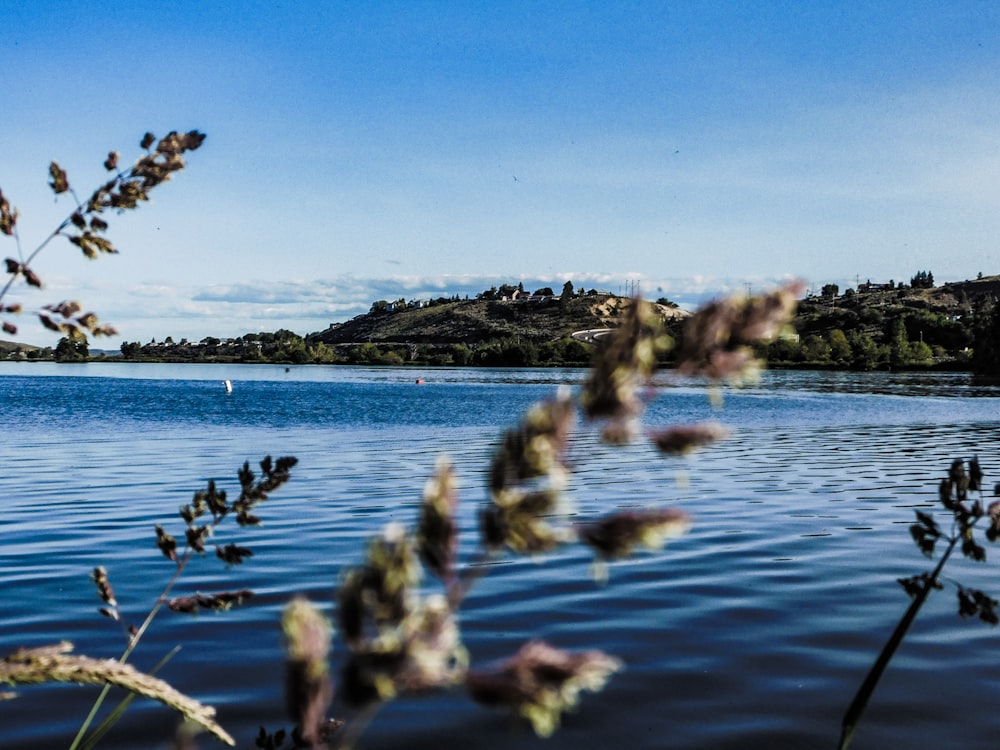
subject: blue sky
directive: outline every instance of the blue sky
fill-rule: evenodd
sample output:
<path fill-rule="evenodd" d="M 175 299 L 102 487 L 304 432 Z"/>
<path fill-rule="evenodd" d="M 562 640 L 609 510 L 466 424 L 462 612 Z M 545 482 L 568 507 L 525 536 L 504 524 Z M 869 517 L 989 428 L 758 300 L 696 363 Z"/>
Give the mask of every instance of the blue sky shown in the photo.
<path fill-rule="evenodd" d="M 634 280 L 645 293 L 692 305 L 708 296 L 802 277 L 811 286 L 908 279 L 918 270 L 931 270 L 939 282 L 1000 272 L 1000 6 L 992 2 L 397 2 L 37 2 L 0 5 L 0 69 L 4 82 L 0 126 L 0 189 L 19 211 L 23 250 L 31 251 L 71 208 L 66 200 L 55 201 L 46 184 L 49 160 L 59 161 L 82 196 L 105 178 L 101 163 L 112 148 L 131 161 L 143 132 L 200 129 L 209 136 L 186 170 L 138 211 L 112 219 L 109 235 L 122 254 L 89 263 L 68 242 L 49 246 L 34 265 L 48 288 L 10 296 L 29 307 L 76 298 L 120 330 L 124 340 L 227 336 L 286 327 L 303 335 L 364 312 L 374 299 L 471 294 L 500 282 L 622 290 Z M 52 336 L 22 315 L 20 340 L 52 344 Z M 3 258 L 17 254 L 13 241 L 0 236 Z"/>

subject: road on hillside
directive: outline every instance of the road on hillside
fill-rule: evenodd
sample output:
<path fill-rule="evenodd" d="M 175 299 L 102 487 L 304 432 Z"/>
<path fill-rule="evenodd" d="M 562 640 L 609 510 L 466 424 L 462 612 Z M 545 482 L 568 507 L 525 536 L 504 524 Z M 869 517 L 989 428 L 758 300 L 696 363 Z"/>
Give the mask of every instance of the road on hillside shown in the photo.
<path fill-rule="evenodd" d="M 599 328 L 597 329 L 588 329 L 572 333 L 571 337 L 577 340 L 590 344 L 594 344 L 604 337 L 611 333 L 615 329 L 607 328 Z"/>

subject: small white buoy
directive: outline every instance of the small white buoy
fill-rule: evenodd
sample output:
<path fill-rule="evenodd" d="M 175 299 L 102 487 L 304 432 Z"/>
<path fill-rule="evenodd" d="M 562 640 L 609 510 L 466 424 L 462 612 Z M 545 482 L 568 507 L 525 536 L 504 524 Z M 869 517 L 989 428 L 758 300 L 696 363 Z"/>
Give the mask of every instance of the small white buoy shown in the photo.
<path fill-rule="evenodd" d="M 231 393 L 232 391 L 232 385 L 231 381 L 227 379 L 227 380 L 222 381 L 227 393 Z"/>

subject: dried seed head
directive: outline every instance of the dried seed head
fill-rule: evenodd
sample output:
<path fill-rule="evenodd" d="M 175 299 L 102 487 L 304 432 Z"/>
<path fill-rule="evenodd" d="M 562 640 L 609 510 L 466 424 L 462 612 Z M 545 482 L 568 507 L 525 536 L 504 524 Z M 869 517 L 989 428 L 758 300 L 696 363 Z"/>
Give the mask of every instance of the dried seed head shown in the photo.
<path fill-rule="evenodd" d="M 623 667 L 620 661 L 597 650 L 573 653 L 556 649 L 541 641 L 531 641 L 523 646 L 516 655 L 492 671 L 469 672 L 465 685 L 475 701 L 488 705 L 503 706 L 513 710 L 530 721 L 537 735 L 547 737 L 558 727 L 562 713 L 575 707 L 581 690 L 596 692 L 602 689 L 610 675 Z"/>
<path fill-rule="evenodd" d="M 519 553 L 532 553 L 545 551 L 572 538 L 571 530 L 555 528 L 545 517 L 569 512 L 563 492 L 568 476 L 565 458 L 568 439 L 575 417 L 575 410 L 567 392 L 561 391 L 556 399 L 536 404 L 529 409 L 519 427 L 508 431 L 493 458 L 490 474 L 490 498 L 493 505 L 482 513 L 482 529 L 486 546 L 495 549 L 505 544 Z"/>
<path fill-rule="evenodd" d="M 623 512 L 614 514 L 602 520 L 584 527 L 579 534 L 581 541 L 591 547 L 603 559 L 616 559 L 629 556 L 637 545 L 652 550 L 661 549 L 667 539 L 683 536 L 691 527 L 690 517 L 680 509 L 666 508 Z"/>
<path fill-rule="evenodd" d="M 986 535 L 989 541 L 994 542 L 1000 537 L 1000 500 L 990 503 L 987 509 L 987 513 L 990 519 L 990 525 L 986 532 Z"/>
<path fill-rule="evenodd" d="M 98 590 L 98 593 L 103 602 L 109 605 L 113 608 L 117 608 L 118 605 L 112 588 L 108 579 L 107 572 L 103 566 L 95 567 L 91 576 Z"/>
<path fill-rule="evenodd" d="M 615 422 L 626 422 L 640 416 L 644 407 L 637 391 L 651 376 L 655 370 L 659 354 L 668 350 L 672 343 L 662 330 L 662 321 L 650 303 L 636 298 L 627 308 L 622 325 L 613 331 L 595 356 L 590 375 L 584 385 L 581 397 L 584 412 L 589 419 L 608 418 Z"/>
<path fill-rule="evenodd" d="M 419 583 L 421 570 L 414 543 L 399 524 L 389 524 L 382 533 L 369 542 L 367 559 L 363 565 L 345 572 L 337 591 L 338 619 L 346 640 L 352 648 L 362 649 L 364 643 L 380 636 L 383 632 L 397 628 L 413 608 L 411 588 Z"/>
<path fill-rule="evenodd" d="M 568 438 L 575 421 L 575 410 L 569 392 L 561 389 L 556 398 L 535 404 L 529 408 L 518 427 L 507 431 L 492 460 L 490 472 L 490 489 L 495 494 L 528 481 L 543 478 L 562 479 L 565 473 L 564 460 Z"/>
<path fill-rule="evenodd" d="M 969 491 L 981 491 L 982 487 L 982 482 L 984 475 L 978 460 L 978 455 L 969 460 Z"/>
<path fill-rule="evenodd" d="M 50 165 L 49 172 L 51 178 L 50 186 L 55 194 L 59 194 L 69 190 L 69 185 L 66 172 L 53 160 Z"/>
<path fill-rule="evenodd" d="M 458 502 L 455 473 L 449 461 L 443 458 L 438 461 L 435 475 L 426 483 L 417 534 L 417 545 L 420 558 L 428 569 L 442 581 L 449 582 L 454 578 L 457 549 L 457 527 L 454 517 Z"/>
<path fill-rule="evenodd" d="M 228 565 L 240 565 L 245 559 L 253 556 L 253 552 L 249 548 L 240 547 L 234 544 L 229 544 L 224 547 L 216 546 L 216 555 Z"/>
<path fill-rule="evenodd" d="M 176 548 L 177 544 L 175 538 L 164 531 L 164 530 L 159 524 L 155 528 L 157 536 L 157 546 L 167 558 L 175 562 L 177 561 Z"/>
<path fill-rule="evenodd" d="M 753 354 L 750 344 L 771 341 L 788 324 L 804 286 L 801 282 L 793 282 L 773 292 L 750 298 L 733 297 L 711 302 L 699 309 L 685 324 L 677 365 L 678 372 L 684 375 L 704 377 L 714 381 L 725 380 L 738 382 L 754 374 L 760 365 Z"/>
<path fill-rule="evenodd" d="M 297 722 L 302 738 L 312 746 L 319 745 L 327 719 L 326 714 L 333 696 L 333 688 L 329 676 L 328 660 L 332 633 L 332 627 L 327 618 L 303 597 L 296 597 L 286 608 L 282 618 L 282 625 L 287 656 L 286 667 L 286 707 L 290 718 Z"/>
<path fill-rule="evenodd" d="M 220 592 L 212 594 L 198 594 L 173 598 L 166 601 L 168 608 L 175 612 L 193 614 L 200 610 L 218 611 L 231 609 L 234 605 L 241 605 L 247 599 L 253 597 L 253 591 L 245 590 Z"/>
<path fill-rule="evenodd" d="M 650 435 L 654 443 L 659 450 L 669 455 L 686 455 L 697 449 L 728 437 L 730 433 L 729 429 L 716 422 L 705 422 L 696 424 L 674 426 L 660 431 L 654 431 Z"/>
<path fill-rule="evenodd" d="M 423 600 L 406 619 L 403 624 L 403 652 L 405 656 L 391 676 L 397 693 L 404 694 L 414 694 L 458 684 L 464 679 L 468 662 L 468 655 L 461 643 L 459 628 L 445 597 L 438 595 L 432 595 Z"/>
<path fill-rule="evenodd" d="M 9 236 L 14 234 L 18 216 L 18 210 L 12 209 L 7 199 L 3 195 L 0 190 L 0 232 Z M 8 259 L 8 272 L 10 272 L 10 259 Z"/>

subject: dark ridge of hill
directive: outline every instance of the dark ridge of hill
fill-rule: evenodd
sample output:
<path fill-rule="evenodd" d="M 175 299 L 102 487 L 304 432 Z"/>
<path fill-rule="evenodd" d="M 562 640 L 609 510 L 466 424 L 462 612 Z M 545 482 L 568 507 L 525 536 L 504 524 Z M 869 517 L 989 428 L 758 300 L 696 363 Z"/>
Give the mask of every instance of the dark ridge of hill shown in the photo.
<path fill-rule="evenodd" d="M 857 291 L 851 289 L 835 296 L 810 296 L 800 302 L 793 324 L 806 348 L 816 348 L 816 337 L 828 338 L 838 329 L 848 336 L 864 336 L 876 344 L 892 346 L 901 335 L 910 343 L 926 344 L 933 354 L 934 363 L 966 362 L 976 342 L 975 315 L 977 300 L 1000 297 L 1000 276 L 990 276 L 972 280 L 949 282 L 933 288 L 884 288 L 880 285 L 861 285 Z"/>
<path fill-rule="evenodd" d="M 306 337 L 310 342 L 321 341 L 329 345 L 366 343 L 459 344 L 477 344 L 492 340 L 517 337 L 538 343 L 559 339 L 581 330 L 616 327 L 620 322 L 623 306 L 629 299 L 612 295 L 586 295 L 563 301 L 558 296 L 516 301 L 478 300 L 460 300 L 435 303 L 425 307 L 414 307 L 396 311 L 371 312 Z M 665 318 L 687 315 L 681 310 L 658 306 Z"/>
<path fill-rule="evenodd" d="M 818 315 L 844 318 L 846 314 L 852 312 L 863 319 L 875 317 L 880 320 L 907 313 L 922 312 L 958 318 L 969 313 L 976 299 L 982 297 L 1000 298 L 1000 274 L 978 279 L 947 283 L 931 288 L 914 288 L 910 287 L 864 291 L 850 290 L 833 298 L 811 296 L 800 302 L 795 326 L 801 330 L 801 324 Z M 847 330 L 857 327 L 857 320 L 852 320 L 848 314 L 842 327 Z"/>
<path fill-rule="evenodd" d="M 0 340 L 0 351 L 7 352 L 21 351 L 26 352 L 37 350 L 41 348 L 33 345 L 22 343 L 3 340 Z"/>
<path fill-rule="evenodd" d="M 979 277 L 979 279 L 944 283 L 939 289 L 945 294 L 950 294 L 956 301 L 964 295 L 970 301 L 981 296 L 988 295 L 1000 300 L 1000 275 Z"/>

